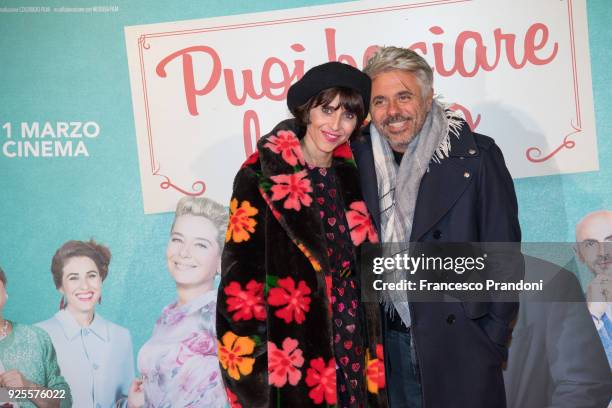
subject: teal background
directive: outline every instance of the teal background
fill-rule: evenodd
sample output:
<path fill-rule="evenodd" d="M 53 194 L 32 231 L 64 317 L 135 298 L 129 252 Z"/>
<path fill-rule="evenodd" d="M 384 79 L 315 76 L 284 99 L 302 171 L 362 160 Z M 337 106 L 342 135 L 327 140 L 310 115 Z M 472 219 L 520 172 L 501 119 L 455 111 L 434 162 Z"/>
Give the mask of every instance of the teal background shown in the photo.
<path fill-rule="evenodd" d="M 333 1 L 284 0 L 238 1 L 182 1 L 170 2 L 117 0 L 103 5 L 118 5 L 119 13 L 42 14 L 0 13 L 0 122 L 95 121 L 101 126 L 100 137 L 87 143 L 90 158 L 34 158 L 10 159 L 0 155 L 0 264 L 7 273 L 9 299 L 4 311 L 5 317 L 25 323 L 32 323 L 48 318 L 57 310 L 60 298 L 52 282 L 50 262 L 55 250 L 67 240 L 94 238 L 110 247 L 113 254 L 110 272 L 104 286 L 103 303 L 97 310 L 107 318 L 132 330 L 136 352 L 148 337 L 162 307 L 173 300 L 176 291 L 166 271 L 164 255 L 172 214 L 143 215 L 134 125 L 123 26 L 210 17 L 329 3 Z M 524 242 L 572 242 L 576 222 L 586 213 L 601 208 L 612 209 L 612 144 L 609 137 L 612 132 L 612 97 L 610 93 L 612 53 L 612 3 L 608 0 L 588 0 L 589 36 L 600 167 L 597 172 L 516 180 Z M 67 3 L 63 1 L 44 1 L 48 7 L 101 5 L 98 0 Z M 0 7 L 18 7 L 25 2 L 1 0 Z"/>

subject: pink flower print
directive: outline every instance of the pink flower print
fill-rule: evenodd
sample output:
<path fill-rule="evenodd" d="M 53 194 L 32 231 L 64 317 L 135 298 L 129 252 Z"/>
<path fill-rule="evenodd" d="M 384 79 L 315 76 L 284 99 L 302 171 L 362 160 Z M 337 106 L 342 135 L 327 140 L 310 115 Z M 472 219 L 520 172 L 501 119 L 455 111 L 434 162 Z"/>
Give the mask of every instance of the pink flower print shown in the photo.
<path fill-rule="evenodd" d="M 206 331 L 201 331 L 203 332 L 194 333 L 191 338 L 188 339 L 182 342 L 187 348 L 195 354 L 206 355 L 216 355 L 216 337 L 212 336 L 210 332 Z"/>
<path fill-rule="evenodd" d="M 313 191 L 311 186 L 311 182 L 307 177 L 307 170 L 303 170 L 297 173 L 282 175 L 272 176 L 269 178 L 277 184 L 271 187 L 272 194 L 271 201 L 277 201 L 287 197 L 283 205 L 285 209 L 293 209 L 297 211 L 300 211 L 302 205 L 308 207 L 312 202 L 312 198 L 309 193 Z"/>
<path fill-rule="evenodd" d="M 178 307 L 176 303 L 166 307 L 162 312 L 162 314 L 156 323 L 159 325 L 167 325 L 172 326 L 177 324 L 187 315 L 186 311 L 185 311 Z"/>
<path fill-rule="evenodd" d="M 296 166 L 298 162 L 302 165 L 306 165 L 301 150 L 299 141 L 295 134 L 291 131 L 284 131 L 280 130 L 276 135 L 269 136 L 267 144 L 263 145 L 275 153 L 280 154 L 284 161 L 292 166 Z"/>
<path fill-rule="evenodd" d="M 282 387 L 288 382 L 292 385 L 297 385 L 302 376 L 300 369 L 304 363 L 304 359 L 302 355 L 302 350 L 298 348 L 298 341 L 294 339 L 287 337 L 283 341 L 281 350 L 273 342 L 268 342 L 268 363 L 269 383 L 277 387 Z"/>
<path fill-rule="evenodd" d="M 196 355 L 206 356 L 207 355 L 216 356 L 216 338 L 207 331 L 200 332 L 193 332 L 190 337 L 184 340 L 180 344 L 180 348 L 176 359 L 177 365 L 182 365 L 190 358 Z"/>
<path fill-rule="evenodd" d="M 367 239 L 373 243 L 378 243 L 378 237 L 370 216 L 368 212 L 364 201 L 358 201 L 351 203 L 350 208 L 346 215 L 350 231 L 351 238 L 355 246 L 359 245 Z"/>
<path fill-rule="evenodd" d="M 200 373 L 197 367 L 205 362 L 202 357 L 193 357 L 187 365 L 178 370 L 175 380 L 177 382 L 180 392 L 184 394 L 192 394 L 196 391 L 202 380 L 198 374 Z"/>

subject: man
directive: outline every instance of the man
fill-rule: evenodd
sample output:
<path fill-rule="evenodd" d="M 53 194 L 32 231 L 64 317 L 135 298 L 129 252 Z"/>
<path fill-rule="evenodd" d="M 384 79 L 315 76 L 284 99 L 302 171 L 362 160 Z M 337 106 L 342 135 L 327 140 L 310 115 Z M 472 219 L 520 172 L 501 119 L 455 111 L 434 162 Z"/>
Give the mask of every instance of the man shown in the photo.
<path fill-rule="evenodd" d="M 602 210 L 587 214 L 576 226 L 576 253 L 578 258 L 595 276 L 588 286 L 587 295 L 588 308 L 604 347 L 610 367 L 612 367 L 612 211 Z"/>
<path fill-rule="evenodd" d="M 361 184 L 366 202 L 383 242 L 519 242 L 521 238 L 514 187 L 500 150 L 492 139 L 472 132 L 465 122 L 433 98 L 433 74 L 431 68 L 423 58 L 411 50 L 385 46 L 373 56 L 364 70 L 372 79 L 371 108 L 371 123 L 362 138 L 352 145 L 361 176 Z M 385 334 L 386 373 L 391 407 L 505 407 L 505 395 L 501 368 L 507 354 L 506 345 L 511 332 L 510 323 L 516 315 L 517 303 L 451 302 L 405 302 L 408 298 L 405 293 L 383 294 L 383 312 L 386 325 Z M 502 277 L 498 280 L 516 280 L 516 277 Z"/>
<path fill-rule="evenodd" d="M 525 291 L 520 294 L 520 306 L 516 324 L 513 330 L 507 365 L 504 372 L 508 408 L 540 408 L 545 407 L 568 408 L 605 408 L 612 397 L 612 378 L 602 345 L 592 322 L 579 281 L 572 272 L 544 260 L 525 255 L 525 280 L 531 282 L 544 282 L 542 291 Z"/>

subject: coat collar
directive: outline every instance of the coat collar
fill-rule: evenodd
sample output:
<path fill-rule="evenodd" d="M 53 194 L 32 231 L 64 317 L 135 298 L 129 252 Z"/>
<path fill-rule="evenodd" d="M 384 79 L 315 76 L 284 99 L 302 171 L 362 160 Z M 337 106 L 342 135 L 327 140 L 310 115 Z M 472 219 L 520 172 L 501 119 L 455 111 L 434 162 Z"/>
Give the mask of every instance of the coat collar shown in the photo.
<path fill-rule="evenodd" d="M 478 163 L 470 159 L 479 157 L 480 153 L 472 133 L 468 125 L 464 121 L 458 138 L 451 135 L 449 158 L 442 160 L 438 163 L 430 162 L 429 170 L 423 177 L 420 184 L 413 223 L 413 227 L 410 240 L 414 242 L 419 240 L 448 212 L 467 187 L 471 184 L 476 173 Z M 380 213 L 377 181 L 373 155 L 372 144 L 369 132 L 369 125 L 363 128 L 363 136 L 351 145 L 361 176 L 361 186 L 368 209 L 373 216 L 375 225 L 380 235 Z"/>
<path fill-rule="evenodd" d="M 105 342 L 109 341 L 109 333 L 108 322 L 98 314 L 95 314 L 93 320 L 89 326 L 85 327 L 80 326 L 70 312 L 64 309 L 59 311 L 55 314 L 55 317 L 60 324 L 65 335 L 68 340 L 71 341 L 77 338 L 81 333 L 86 334 L 90 332 L 92 333 L 101 340 Z"/>
<path fill-rule="evenodd" d="M 308 258 L 315 270 L 329 269 L 326 240 L 319 207 L 313 196 L 313 189 L 299 141 L 305 131 L 297 126 L 294 120 L 287 120 L 276 126 L 272 132 L 261 138 L 258 143 L 259 161 L 261 166 L 260 183 L 260 192 L 276 218 L 292 240 Z M 333 152 L 332 165 L 336 173 L 338 185 L 338 191 L 346 207 L 357 201 L 362 200 L 357 169 L 349 145 L 346 143 L 337 147 Z"/>

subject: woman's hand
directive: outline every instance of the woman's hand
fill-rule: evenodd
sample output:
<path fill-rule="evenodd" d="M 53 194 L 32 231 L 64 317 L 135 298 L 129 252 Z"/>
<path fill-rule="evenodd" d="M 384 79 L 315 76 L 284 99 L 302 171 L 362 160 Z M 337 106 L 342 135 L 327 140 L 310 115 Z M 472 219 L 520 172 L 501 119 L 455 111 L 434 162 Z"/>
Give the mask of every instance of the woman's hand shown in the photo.
<path fill-rule="evenodd" d="M 29 381 L 17 370 L 10 370 L 0 374 L 0 386 L 7 388 L 32 388 L 33 384 Z"/>
<path fill-rule="evenodd" d="M 140 379 L 134 379 L 130 387 L 128 394 L 127 407 L 130 408 L 140 408 L 144 406 L 145 401 L 144 394 L 143 381 Z"/>

